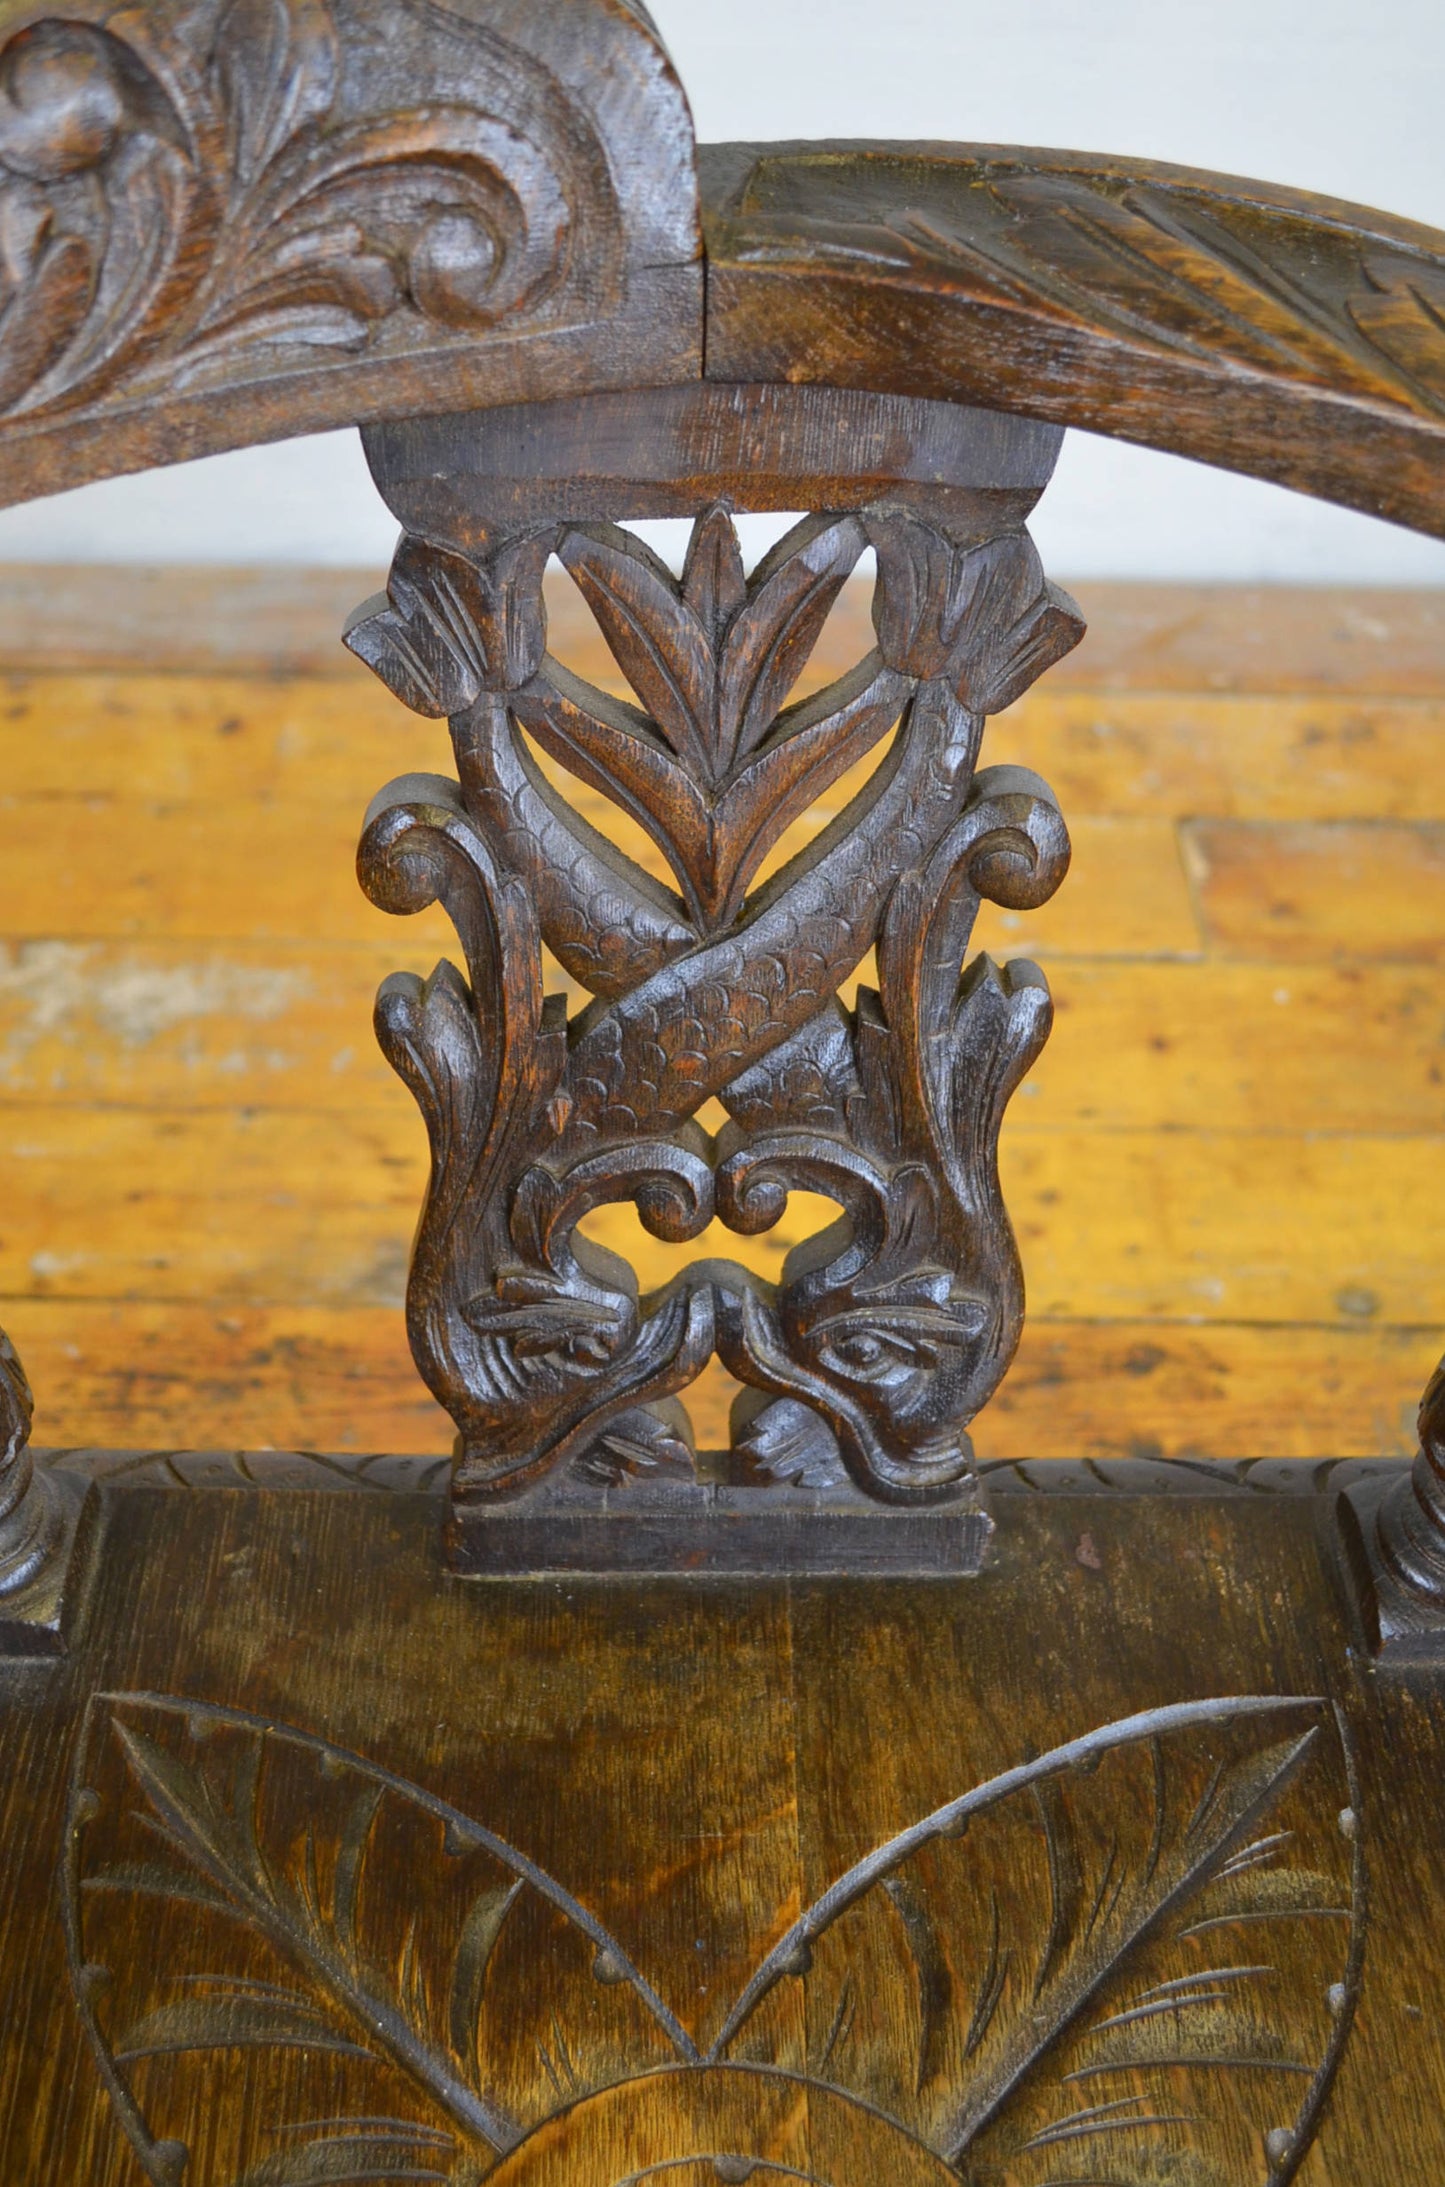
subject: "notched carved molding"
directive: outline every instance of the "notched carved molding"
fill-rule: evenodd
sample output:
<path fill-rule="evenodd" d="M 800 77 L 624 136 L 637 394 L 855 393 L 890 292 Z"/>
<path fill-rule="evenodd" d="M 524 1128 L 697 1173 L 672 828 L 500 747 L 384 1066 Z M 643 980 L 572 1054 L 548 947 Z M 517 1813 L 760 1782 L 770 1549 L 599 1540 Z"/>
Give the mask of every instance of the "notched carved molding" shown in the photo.
<path fill-rule="evenodd" d="M 535 394 L 651 373 L 662 380 L 696 373 L 698 342 L 696 195 L 686 105 L 652 27 L 611 0 L 573 0 L 560 12 L 493 0 L 217 0 L 140 8 L 86 0 L 63 16 L 11 6 L 0 17 L 0 490 L 18 498 L 82 476 L 265 436 L 265 407 L 275 402 L 274 434 L 406 410 L 446 389 Z M 89 426 L 110 420 L 109 456 Z"/>
<path fill-rule="evenodd" d="M 426 1117 L 433 1169 L 409 1283 L 409 1328 L 420 1371 L 459 1424 L 459 1508 L 515 1494 L 581 1459 L 619 1414 L 648 1445 L 647 1407 L 684 1389 L 716 1350 L 738 1381 L 817 1422 L 819 1480 L 886 1504 L 974 1499 L 968 1422 L 997 1386 L 1018 1341 L 1023 1287 L 995 1166 L 1003 1107 L 1048 1035 L 1049 993 L 1036 967 L 964 961 L 979 901 L 1040 905 L 1064 879 L 1068 836 L 1047 786 L 1016 767 L 974 772 L 983 723 L 1082 634 L 1076 609 L 1045 581 L 1026 533 L 959 539 L 904 508 L 806 518 L 747 577 L 727 509 L 701 515 L 681 579 L 616 526 L 536 525 L 471 555 L 406 539 L 387 596 L 362 609 L 346 641 L 410 707 L 450 718 L 460 778 L 402 777 L 372 805 L 358 858 L 363 888 L 394 912 L 443 903 L 461 938 L 467 966 L 388 980 L 377 1001 L 378 1036 Z M 795 1189 L 824 1193 L 845 1210 L 839 1222 L 789 1255 L 776 1287 L 723 1260 L 697 1264 L 652 1297 L 578 1226 L 601 1204 L 629 1198 L 655 1236 L 686 1243 L 716 1218 L 744 1235 L 772 1227 Z M 592 689 L 546 654 L 541 576 L 554 550 L 586 597 L 638 705 Z M 869 544 L 877 553 L 876 651 L 814 697 L 791 697 L 839 589 Z M 532 756 L 535 744 L 648 830 L 676 886 L 662 886 L 580 820 Z M 867 754 L 881 754 L 866 785 L 810 848 L 751 886 L 788 823 Z M 596 1000 L 572 1022 L 543 986 L 542 943 Z M 738 1450 L 708 1477 L 743 1488 L 768 1423 L 753 1406 Z M 836 993 L 876 944 L 880 979 L 847 1011 Z M 715 1141 L 694 1119 L 715 1096 L 730 1119 Z"/>
<path fill-rule="evenodd" d="M 76 1744 L 62 1867 L 62 1911 L 74 1998 L 116 2118 L 153 2187 L 288 2187 L 357 2176 L 619 2187 L 651 2165 L 741 2179 L 768 2170 L 779 2101 L 821 2122 L 836 2105 L 848 2131 L 832 2141 L 874 2180 L 937 2187 L 963 2176 L 1051 2187 L 1079 2166 L 1126 2187 L 1177 2177 L 1288 2187 L 1306 2158 L 1350 2034 L 1365 1945 L 1365 1856 L 1355 1766 L 1342 1716 L 1319 1698 L 1262 1696 L 1194 1699 L 1111 1722 L 1033 1757 L 1001 1755 L 997 1772 L 898 1827 L 804 1907 L 732 1909 L 706 1848 L 690 1847 L 687 1869 L 716 1879 L 687 1935 L 687 1965 L 620 1937 L 526 1850 L 425 1785 L 297 1726 L 195 1698 L 116 1692 L 92 1697 Z M 268 2104 L 216 2104 L 213 2094 L 257 2052 L 271 2054 Z M 217 2121 L 217 2141 L 188 2149 L 175 2127 L 198 2116 Z"/>

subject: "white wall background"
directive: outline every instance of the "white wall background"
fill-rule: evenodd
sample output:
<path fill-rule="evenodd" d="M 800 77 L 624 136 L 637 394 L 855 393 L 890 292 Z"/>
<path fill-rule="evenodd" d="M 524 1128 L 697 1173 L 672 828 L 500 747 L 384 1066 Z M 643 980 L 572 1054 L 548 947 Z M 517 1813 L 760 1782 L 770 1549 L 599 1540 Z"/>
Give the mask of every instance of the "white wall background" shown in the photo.
<path fill-rule="evenodd" d="M 1384 207 L 1445 229 L 1445 0 L 1067 0 L 757 0 L 651 0 L 690 91 L 701 138 L 866 135 L 975 139 L 1103 150 L 1155 157 L 1288 183 Z M 1445 583 L 1445 545 L 1286 492 L 1074 433 L 1032 526 L 1049 566 L 1062 575 L 1400 584 Z M 343 434 L 230 455 L 0 513 L 0 559 L 384 562 L 395 528 L 372 492 L 355 435 Z"/>

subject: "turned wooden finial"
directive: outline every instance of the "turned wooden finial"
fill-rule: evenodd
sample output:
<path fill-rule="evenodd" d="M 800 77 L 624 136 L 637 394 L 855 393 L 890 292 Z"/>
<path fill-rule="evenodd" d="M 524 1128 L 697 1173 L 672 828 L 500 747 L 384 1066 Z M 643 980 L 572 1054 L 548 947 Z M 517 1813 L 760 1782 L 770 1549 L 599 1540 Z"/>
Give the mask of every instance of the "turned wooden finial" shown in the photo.
<path fill-rule="evenodd" d="M 1377 1522 L 1378 1542 L 1388 1570 L 1414 1594 L 1433 1604 L 1445 1604 L 1445 1363 L 1444 1359 L 1432 1376 L 1422 1399 L 1419 1416 L 1420 1447 L 1411 1471 L 1381 1504 Z"/>
<path fill-rule="evenodd" d="M 24 1369 L 9 1339 L 0 1331 L 0 1436 L 4 1439 L 0 1461 L 0 1596 L 13 1595 L 36 1578 L 59 1543 L 63 1528 L 63 1512 L 47 1476 L 35 1470 L 28 1444 L 33 1417 L 33 1398 Z"/>

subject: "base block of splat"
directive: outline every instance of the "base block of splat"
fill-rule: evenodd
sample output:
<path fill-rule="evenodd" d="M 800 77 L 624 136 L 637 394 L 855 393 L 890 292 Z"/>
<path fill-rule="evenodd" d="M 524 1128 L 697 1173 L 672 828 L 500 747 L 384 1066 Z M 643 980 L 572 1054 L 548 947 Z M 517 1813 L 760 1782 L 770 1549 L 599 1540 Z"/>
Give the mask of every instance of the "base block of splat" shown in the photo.
<path fill-rule="evenodd" d="M 940 1507 L 893 1507 L 868 1498 L 847 1483 L 815 1488 L 790 1482 L 766 1486 L 702 1479 L 626 1480 L 614 1487 L 573 1478 L 500 1502 L 454 1505 L 447 1537 L 451 1570 L 475 1578 L 535 1573 L 573 1574 L 880 1575 L 975 1575 L 984 1567 L 994 1525 L 978 1496 L 971 1492 Z"/>

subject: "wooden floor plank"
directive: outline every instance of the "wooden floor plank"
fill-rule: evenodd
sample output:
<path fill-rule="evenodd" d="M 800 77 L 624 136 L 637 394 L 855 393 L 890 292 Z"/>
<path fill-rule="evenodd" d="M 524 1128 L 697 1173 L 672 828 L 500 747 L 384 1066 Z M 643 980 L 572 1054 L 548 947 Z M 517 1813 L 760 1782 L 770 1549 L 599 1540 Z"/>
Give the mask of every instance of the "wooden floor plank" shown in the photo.
<path fill-rule="evenodd" d="M 1445 825 L 1421 823 L 1248 823 L 1197 820 L 1184 825 L 1182 846 L 1205 937 L 1216 951 L 1286 963 L 1341 960 L 1439 965 L 1445 958 Z"/>
<path fill-rule="evenodd" d="M 1407 1455 L 1414 1451 L 1418 1395 L 1440 1355 L 1439 1327 L 1306 1326 L 1214 1323 L 1204 1327 L 1169 1321 L 1072 1322 L 1031 1317 L 1016 1360 L 999 1394 L 975 1424 L 973 1440 L 984 1458 L 1019 1458 L 1031 1455 L 1230 1458 Z"/>
<path fill-rule="evenodd" d="M 1035 1313 L 1013 1376 L 977 1431 L 993 1455 L 1163 1450 L 1292 1455 L 1405 1448 L 1410 1407 L 1445 1323 L 1445 1285 L 1430 1260 L 1443 1206 L 1440 1119 L 1445 1020 L 1437 979 L 1445 628 L 1438 600 L 1103 588 L 1087 646 L 989 731 L 985 759 L 1022 761 L 1054 781 L 1075 835 L 1075 868 L 1055 902 L 1029 918 L 986 910 L 975 939 L 998 955 L 1040 954 L 1057 996 L 1056 1034 L 1016 1102 L 1003 1156 Z M 370 1004 L 380 977 L 458 953 L 445 919 L 387 920 L 359 897 L 352 856 L 365 800 L 394 773 L 447 766 L 444 727 L 416 721 L 317 631 L 356 578 L 329 572 L 273 601 L 264 584 L 226 596 L 213 572 L 171 587 L 144 574 L 114 585 L 67 579 L 49 623 L 40 580 L 0 594 L 0 732 L 6 759 L 8 886 L 0 913 L 0 1139 L 6 1150 L 0 1310 L 31 1358 L 47 1439 L 446 1448 L 450 1428 L 414 1377 L 396 1308 L 426 1163 L 420 1122 L 371 1043 Z M 827 1210 L 800 1198 L 766 1239 L 702 1241 L 769 1273 Z M 618 684 L 595 630 L 565 590 L 556 594 L 553 640 L 585 675 Z M 849 666 L 871 642 L 863 587 L 833 617 L 810 680 Z M 654 1283 L 679 1265 L 622 1210 L 595 1217 Z M 702 1440 L 721 1440 L 732 1385 L 714 1368 L 696 1395 Z M 864 778 L 861 768 L 790 834 L 779 855 L 800 849 Z M 662 871 L 648 840 L 571 784 L 587 814 Z"/>
<path fill-rule="evenodd" d="M 1054 688 L 1103 690 L 1399 693 L 1438 697 L 1445 682 L 1445 589 L 1069 581 L 1089 624 L 1087 641 L 1052 674 Z M 338 659 L 340 631 L 353 610 L 385 581 L 381 570 L 272 567 L 34 564 L 0 565 L 0 669 L 89 667 L 186 672 L 329 673 Z M 588 619 L 568 581 L 555 574 L 547 586 L 555 644 L 561 649 L 588 631 Z M 870 583 L 859 578 L 850 585 L 836 621 L 839 644 L 870 643 Z"/>
<path fill-rule="evenodd" d="M 362 812 L 263 799 L 163 805 L 126 800 L 2 800 L 0 806 L 8 841 L 6 923 L 11 936 L 98 938 L 130 934 L 167 934 L 207 940 L 311 936 L 372 944 L 389 932 L 407 931 L 408 944 L 423 926 L 442 944 L 451 932 L 441 913 L 422 914 L 413 929 L 372 908 L 357 888 L 354 862 Z"/>
<path fill-rule="evenodd" d="M 252 674 L 307 673 L 331 668 L 338 650 L 340 632 L 352 611 L 385 582 L 385 572 L 377 567 L 318 569 L 281 565 L 18 563 L 0 566 L 0 666 L 69 670 L 77 665 L 125 670 L 213 671 L 240 668 Z"/>
<path fill-rule="evenodd" d="M 1438 1134 L 1445 1111 L 1445 990 L 1429 967 L 1219 962 L 1119 963 L 1072 957 L 1049 964 L 1056 1022 L 1048 1046 L 1016 1099 L 1014 1118 L 1029 1129 L 1128 1126 L 1136 1129 Z"/>
<path fill-rule="evenodd" d="M 1429 967 L 1116 960 L 1070 955 L 1049 961 L 1057 1022 L 1050 1042 L 1017 1098 L 1016 1120 L 1028 1127 L 1220 1129 L 1431 1134 L 1439 1129 L 1445 1091 L 1445 996 Z M 402 922 L 370 944 L 321 942 L 55 941 L 0 943 L 0 1105 L 40 1101 L 117 1106 L 414 1112 L 372 1038 L 369 1020 L 376 987 L 394 969 L 428 973 L 439 953 L 458 954 L 449 936 L 412 946 L 416 928 Z"/>
<path fill-rule="evenodd" d="M 359 664 L 344 656 L 327 676 L 97 672 L 36 674 L 13 671 L 0 679 L 0 728 L 7 756 L 5 794 L 19 798 L 114 799 L 205 804 L 255 799 L 344 809 L 355 826 L 379 784 L 402 772 L 451 770 L 452 760 L 446 725 L 412 715 Z"/>
<path fill-rule="evenodd" d="M 1090 813 L 1231 818 L 1430 819 L 1445 815 L 1445 698 L 1335 694 L 1275 697 L 1188 692 L 1078 691 L 1055 683 L 1056 671 L 988 727 L 983 762 L 1026 764 L 1049 780 L 1072 816 Z M 5 736 L 7 795 L 26 797 L 115 797 L 199 801 L 258 797 L 341 805 L 358 816 L 374 787 L 398 772 L 452 767 L 445 726 L 410 715 L 359 663 L 342 658 L 327 676 L 10 671 L 0 676 L 0 732 Z M 595 636 L 573 654 L 577 671 L 608 688 L 621 689 L 614 665 Z M 812 686 L 861 657 L 870 634 L 860 630 L 856 645 L 816 659 L 806 680 Z M 830 801 L 834 809 L 863 778 L 859 769 Z"/>
<path fill-rule="evenodd" d="M 384 1112 L 339 1116 L 274 1109 L 211 1112 L 16 1106 L 6 1115 L 6 1165 L 13 1192 L 0 1233 L 0 1289 L 11 1293 L 135 1300 L 170 1298 L 400 1305 L 407 1250 L 426 1174 L 425 1145 L 412 1117 Z"/>
<path fill-rule="evenodd" d="M 373 946 L 390 933 L 403 951 L 456 949 L 454 934 L 438 910 L 402 922 L 371 907 L 356 885 L 354 862 L 361 813 L 276 800 L 235 800 L 212 804 L 0 798 L 7 843 L 7 888 L 3 923 L 11 939 L 86 939 L 163 934 L 210 941 L 300 937 Z M 1155 818 L 1083 816 L 1071 830 L 1075 853 L 1064 897 L 1035 915 L 988 911 L 979 926 L 979 946 L 1013 953 L 1057 949 L 1104 954 L 1197 954 L 1201 942 L 1173 827 Z M 630 851 L 646 848 L 640 828 L 616 826 L 609 832 Z M 579 807 L 595 818 L 603 801 L 578 798 Z"/>
<path fill-rule="evenodd" d="M 1437 1243 L 1445 1217 L 1445 1145 L 1435 1138 L 1144 1131 L 1035 1133 L 1016 1127 L 1003 1144 L 1001 1171 L 1026 1266 L 1032 1310 L 1049 1317 L 1334 1321 L 1368 1320 L 1445 1326 L 1445 1273 Z"/>
<path fill-rule="evenodd" d="M 423 1386 L 410 1359 L 402 1317 L 393 1305 L 339 1307 L 313 1304 L 260 1307 L 234 1302 L 56 1300 L 30 1294 L 0 1301 L 0 1320 L 20 1347 L 37 1392 L 36 1440 L 43 1444 L 173 1448 L 195 1444 L 200 1425 L 206 1442 L 236 1448 L 382 1449 L 405 1453 L 446 1452 L 455 1431 Z"/>
<path fill-rule="evenodd" d="M 290 941 L 199 943 L 179 939 L 75 942 L 46 939 L 0 943 L 0 1102 L 44 1098 L 65 1103 L 189 1107 L 285 1106 L 336 1111 L 409 1102 L 371 1036 L 371 1013 L 377 986 L 393 970 L 428 972 L 447 945 L 412 947 L 413 931 L 404 925 L 366 944 Z"/>
<path fill-rule="evenodd" d="M 1437 820 L 1445 815 L 1445 700 L 1331 693 L 1307 696 L 1122 691 L 1101 694 L 1058 688 L 1050 676 L 988 726 L 984 761 L 1026 764 L 1048 780 L 1070 817 L 1093 813 L 1252 819 Z"/>
<path fill-rule="evenodd" d="M 1445 1150 L 1437 1138 L 1267 1133 L 1030 1130 L 1016 1125 L 1003 1142 L 1002 1177 L 1024 1252 L 1034 1310 L 1050 1317 L 1445 1322 L 1445 1273 L 1436 1242 L 1445 1222 Z M 232 1111 L 110 1109 L 14 1104 L 4 1115 L 12 1196 L 0 1238 L 0 1290 L 49 1296 L 328 1301 L 376 1305 L 400 1300 L 405 1251 L 426 1174 L 423 1136 L 403 1106 L 342 1116 L 275 1108 Z M 698 1253 L 727 1252 L 774 1276 L 784 1255 L 832 1214 L 814 1195 L 795 1194 L 774 1230 L 744 1241 L 716 1226 L 693 1246 L 666 1246 L 643 1231 L 630 1202 L 598 1209 L 586 1219 L 587 1233 L 629 1257 L 646 1289 L 665 1282 Z"/>
<path fill-rule="evenodd" d="M 1058 895 L 1034 913 L 982 906 L 972 946 L 1000 958 L 1011 956 L 1192 957 L 1201 953 L 1202 939 L 1174 826 L 1160 819 L 1130 815 L 1085 815 L 1068 820 L 1073 859 Z"/>
<path fill-rule="evenodd" d="M 1084 581 L 1073 588 L 1090 625 L 1088 638 L 1062 667 L 1062 678 L 1078 688 L 1189 691 L 1405 693 L 1438 696 L 1445 682 L 1445 588 L 1348 587 Z"/>
<path fill-rule="evenodd" d="M 0 1299 L 0 1320 L 14 1334 L 36 1385 L 40 1443 L 173 1448 L 200 1441 L 232 1448 L 297 1448 L 442 1453 L 450 1448 L 453 1427 L 420 1383 L 408 1353 L 401 1317 L 390 1307 L 57 1300 L 29 1295 Z M 1410 1449 L 1416 1396 L 1439 1351 L 1434 1328 L 1195 1325 L 1167 1321 L 1071 1322 L 1034 1318 L 1027 1323 L 1019 1355 L 998 1397 L 976 1423 L 974 1439 L 982 1457 L 1167 1455 L 1231 1457 L 1404 1454 Z M 724 1442 L 730 1385 L 720 1377 L 688 1393 L 702 1444 Z"/>

